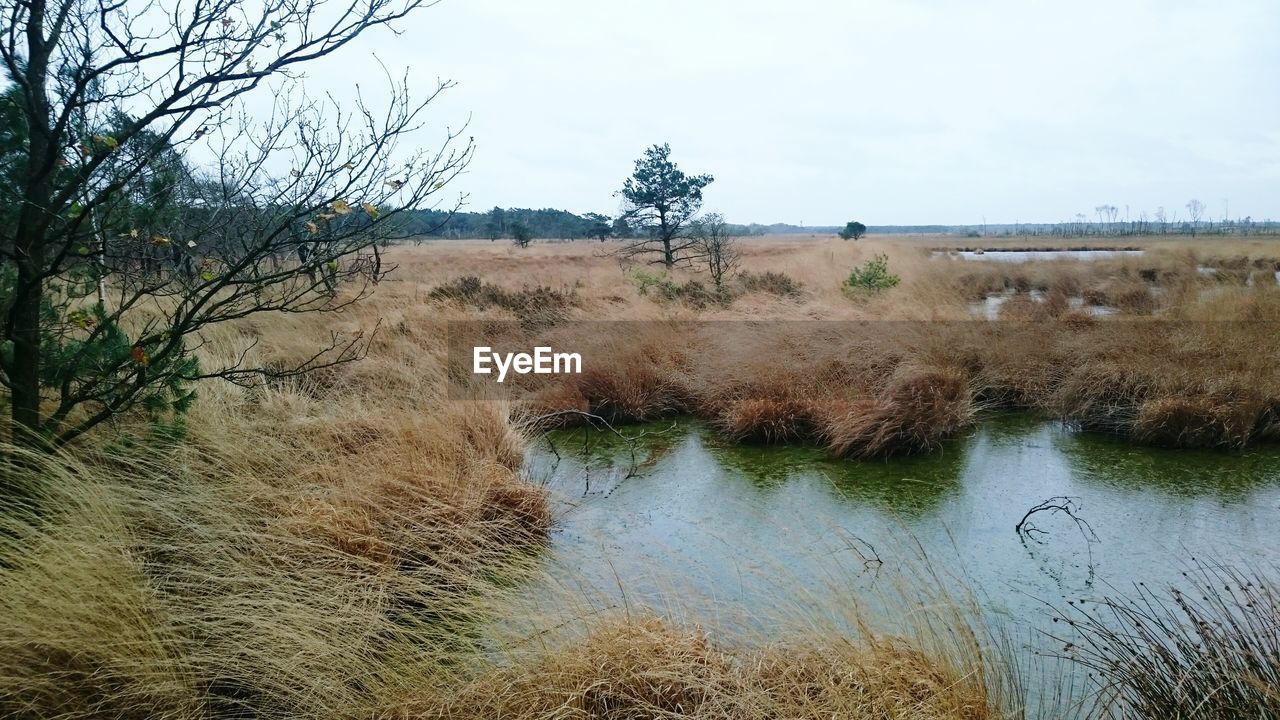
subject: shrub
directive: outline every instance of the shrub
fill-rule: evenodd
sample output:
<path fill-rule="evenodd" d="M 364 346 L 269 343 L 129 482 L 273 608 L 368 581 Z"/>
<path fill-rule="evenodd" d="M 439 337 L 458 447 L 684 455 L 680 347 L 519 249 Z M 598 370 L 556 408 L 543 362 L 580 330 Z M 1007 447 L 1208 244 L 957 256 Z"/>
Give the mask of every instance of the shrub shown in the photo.
<path fill-rule="evenodd" d="M 739 278 L 742 287 L 747 292 L 761 292 L 783 297 L 797 297 L 801 295 L 803 286 L 800 282 L 783 273 L 770 271 L 758 273 L 743 272 Z"/>
<path fill-rule="evenodd" d="M 867 228 L 863 223 L 856 221 L 851 221 L 847 223 L 845 228 L 838 233 L 841 238 L 845 240 L 857 240 L 865 235 Z"/>
<path fill-rule="evenodd" d="M 651 289 L 655 289 L 661 294 L 666 296 L 674 292 L 677 286 L 666 273 L 655 274 L 642 269 L 632 273 L 631 279 L 640 295 L 647 295 Z"/>
<path fill-rule="evenodd" d="M 532 228 L 526 224 L 521 222 L 515 222 L 511 229 L 514 244 L 521 248 L 525 248 L 531 243 L 534 234 Z"/>
<path fill-rule="evenodd" d="M 575 288 L 570 287 L 558 289 L 544 286 L 523 287 L 519 290 L 512 291 L 491 283 L 485 283 L 475 276 L 463 276 L 433 288 L 427 296 L 433 300 L 449 300 L 464 303 L 480 309 L 495 307 L 511 312 L 522 320 L 539 324 L 551 324 L 563 318 L 567 309 L 580 305 L 580 299 Z"/>
<path fill-rule="evenodd" d="M 463 302 L 481 309 L 496 307 L 518 313 L 533 309 L 545 309 L 549 308 L 561 310 L 579 305 L 579 300 L 575 287 L 557 289 L 543 286 L 523 287 L 519 290 L 512 291 L 490 283 L 483 283 L 477 276 L 463 276 L 433 288 L 427 296 L 434 300 L 451 300 Z"/>
<path fill-rule="evenodd" d="M 667 300 L 682 300 L 698 308 L 704 307 L 714 300 L 728 300 L 726 296 L 720 295 L 709 290 L 700 282 L 696 280 L 691 280 L 683 284 L 675 283 L 667 274 L 656 275 L 643 270 L 636 270 L 632 276 L 632 280 L 641 295 L 648 295 L 651 289 L 659 298 Z"/>
<path fill-rule="evenodd" d="M 888 271 L 888 257 L 882 254 L 878 254 L 862 265 L 853 269 L 844 284 L 846 288 L 876 292 L 897 286 L 900 282 L 899 276 L 892 274 Z"/>

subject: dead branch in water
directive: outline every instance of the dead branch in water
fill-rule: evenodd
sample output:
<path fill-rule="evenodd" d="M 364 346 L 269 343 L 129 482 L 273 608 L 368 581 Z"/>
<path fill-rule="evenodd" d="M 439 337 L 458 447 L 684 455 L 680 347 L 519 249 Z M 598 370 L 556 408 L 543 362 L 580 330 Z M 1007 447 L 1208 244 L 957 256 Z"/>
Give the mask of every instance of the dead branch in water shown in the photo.
<path fill-rule="evenodd" d="M 1049 531 L 1041 530 L 1030 521 L 1033 515 L 1040 512 L 1047 512 L 1051 514 L 1062 513 L 1072 519 L 1088 543 L 1092 543 L 1098 540 L 1090 524 L 1077 514 L 1078 508 L 1077 502 L 1080 498 L 1068 496 L 1054 496 L 1029 509 L 1015 527 L 1015 531 L 1021 536 L 1025 538 L 1035 539 L 1032 533 L 1047 535 Z"/>
<path fill-rule="evenodd" d="M 1038 543 L 1043 543 L 1034 534 L 1047 535 L 1049 531 L 1038 528 L 1031 520 L 1033 515 L 1042 512 L 1053 514 L 1062 513 L 1067 515 L 1075 524 L 1086 543 L 1088 570 L 1087 586 L 1092 585 L 1096 568 L 1092 553 L 1092 544 L 1099 541 L 1090 524 L 1078 514 L 1078 497 L 1066 496 L 1054 496 L 1030 508 L 1016 525 L 1015 530 L 1024 546 L 1034 558 L 1035 554 L 1027 544 L 1025 540 L 1030 539 Z"/>
<path fill-rule="evenodd" d="M 564 410 L 526 418 L 516 423 L 516 429 L 523 430 L 530 428 L 547 427 L 549 422 L 568 416 L 582 418 L 592 430 L 606 431 L 618 437 L 627 447 L 629 454 L 629 467 L 621 480 L 629 479 L 638 475 L 642 464 L 637 456 L 637 445 L 640 440 L 651 434 L 663 434 L 671 429 L 655 433 L 641 431 L 633 435 L 624 434 L 602 416 L 585 411 L 575 410 Z M 589 437 L 584 428 L 582 455 L 585 459 L 590 450 Z M 555 443 L 547 436 L 546 442 L 559 463 L 561 456 Z M 590 477 L 588 466 L 585 481 L 584 496 L 590 493 Z"/>

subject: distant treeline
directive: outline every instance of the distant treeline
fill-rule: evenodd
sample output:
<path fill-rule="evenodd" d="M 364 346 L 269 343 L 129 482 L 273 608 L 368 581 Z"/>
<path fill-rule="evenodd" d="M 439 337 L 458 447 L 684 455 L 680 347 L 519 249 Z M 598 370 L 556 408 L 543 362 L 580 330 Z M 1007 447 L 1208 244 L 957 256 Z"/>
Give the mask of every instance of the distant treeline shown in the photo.
<path fill-rule="evenodd" d="M 552 209 L 496 208 L 486 212 L 449 212 L 433 210 L 416 211 L 409 215 L 409 232 L 420 236 L 453 239 L 499 239 L 515 237 L 517 229 L 528 228 L 533 237 L 549 239 L 602 239 L 635 237 L 635 232 L 624 220 L 597 213 L 576 214 L 565 210 Z M 735 235 L 762 235 L 800 231 L 770 230 L 774 226 L 729 224 L 729 231 Z"/>
<path fill-rule="evenodd" d="M 424 210 L 407 213 L 408 231 L 416 236 L 449 239 L 507 239 L 515 237 L 518 230 L 528 230 L 536 238 L 567 240 L 625 238 L 634 237 L 635 233 L 623 220 L 597 213 L 576 214 L 565 210 L 551 209 L 495 208 L 486 212 L 449 212 L 434 210 Z M 1085 221 L 1079 218 L 1075 222 L 954 225 L 867 225 L 870 234 L 932 234 L 976 237 L 991 236 L 1054 236 L 1065 237 L 1167 235 L 1247 235 L 1280 233 L 1280 222 L 1243 218 L 1238 220 L 1189 222 L 1144 220 L 1128 221 Z M 834 235 L 844 226 L 807 226 L 782 223 L 729 224 L 729 233 L 739 236 L 798 234 Z"/>

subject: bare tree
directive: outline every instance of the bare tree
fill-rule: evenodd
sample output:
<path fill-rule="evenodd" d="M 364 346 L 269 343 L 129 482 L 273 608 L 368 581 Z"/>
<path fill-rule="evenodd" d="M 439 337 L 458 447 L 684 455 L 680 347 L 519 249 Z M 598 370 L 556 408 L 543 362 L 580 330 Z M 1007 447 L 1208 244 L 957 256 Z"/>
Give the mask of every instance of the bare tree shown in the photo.
<path fill-rule="evenodd" d="M 722 215 L 718 213 L 710 213 L 694 223 L 691 234 L 695 241 L 694 252 L 705 266 L 712 279 L 718 293 L 723 296 L 725 292 L 725 284 L 738 270 L 742 257 L 741 251 Z"/>
<path fill-rule="evenodd" d="M 1115 232 L 1115 222 L 1118 215 L 1118 208 L 1112 205 L 1104 204 L 1094 208 L 1099 220 L 1100 234 L 1110 234 Z"/>
<path fill-rule="evenodd" d="M 1204 204 L 1197 199 L 1191 199 L 1185 206 L 1189 214 L 1193 237 L 1195 235 L 1201 218 L 1204 212 L 1205 208 Z"/>
<path fill-rule="evenodd" d="M 191 401 L 193 381 L 214 376 L 245 384 L 359 357 L 369 336 L 337 337 L 301 365 L 281 368 L 251 367 L 244 347 L 235 362 L 202 368 L 194 356 L 210 326 L 264 312 L 334 312 L 365 296 L 385 271 L 378 246 L 399 235 L 403 210 L 433 206 L 434 196 L 465 167 L 472 144 L 452 131 L 434 152 L 400 148 L 404 136 L 422 126 L 424 109 L 450 84 L 441 82 L 424 98 L 410 99 L 407 79 L 387 78 L 391 97 L 381 111 L 364 102 L 358 87 L 350 110 L 328 108 L 302 94 L 295 83 L 300 65 L 333 53 L 369 29 L 387 26 L 426 4 L 421 0 L 259 0 L 210 0 L 169 6 L 147 0 L 0 0 L 0 57 L 21 103 L 21 127 L 7 129 L 22 141 L 23 172 L 16 186 L 3 188 L 20 209 L 3 229 L 0 251 L 4 282 L 0 337 L 13 348 L 0 359 L 0 380 L 10 392 L 14 439 L 59 445 L 138 403 L 153 411 L 182 408 Z M 267 117 L 249 118 L 239 101 L 272 78 L 276 103 Z M 212 161 L 187 164 L 197 154 Z"/>

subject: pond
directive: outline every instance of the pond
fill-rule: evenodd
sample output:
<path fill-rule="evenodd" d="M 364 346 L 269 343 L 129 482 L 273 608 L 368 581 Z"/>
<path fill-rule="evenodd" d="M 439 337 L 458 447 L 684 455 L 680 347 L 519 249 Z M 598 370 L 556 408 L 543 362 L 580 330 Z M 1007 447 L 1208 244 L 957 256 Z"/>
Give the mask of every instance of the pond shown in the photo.
<path fill-rule="evenodd" d="M 1019 294 L 1013 289 L 1002 292 L 985 296 L 981 301 L 970 303 L 969 308 L 971 314 L 989 320 L 996 320 L 1000 319 L 1001 310 L 1005 303 Z M 1087 303 L 1083 297 L 1074 296 L 1067 298 L 1069 308 L 1097 317 L 1103 317 L 1116 314 L 1118 310 L 1114 307 Z M 1032 290 L 1027 293 L 1027 297 L 1037 303 L 1044 303 L 1047 297 L 1045 292 L 1038 290 Z M 1152 287 L 1153 291 L 1160 289 Z"/>
<path fill-rule="evenodd" d="M 1269 568 L 1280 559 L 1280 449 L 1269 447 L 1234 453 L 1162 450 L 1140 447 L 1021 415 L 999 415 L 985 420 L 935 453 L 908 458 L 860 462 L 831 460 L 815 448 L 742 446 L 729 443 L 699 422 L 683 420 L 620 429 L 640 439 L 630 445 L 607 433 L 580 430 L 553 432 L 531 450 L 527 467 L 553 490 L 560 510 L 547 561 L 579 588 L 662 604 L 676 597 L 684 610 L 762 618 L 854 597 L 924 557 L 930 573 L 973 595 L 980 612 L 1021 638 L 1035 637 L 1051 618 L 1047 604 L 1126 591 L 1139 581 L 1152 585 L 1176 583 L 1195 557 Z M 1056 496 L 1070 496 L 1088 530 L 1062 514 L 1032 516 L 1042 533 L 1028 540 L 1014 529 L 1029 508 Z M 881 607 L 891 619 L 896 608 Z"/>
<path fill-rule="evenodd" d="M 1039 260 L 1093 260 L 1142 255 L 1143 250 L 998 250 L 994 249 L 980 252 L 972 251 L 935 251 L 933 256 L 956 258 L 969 261 L 1025 262 Z"/>

